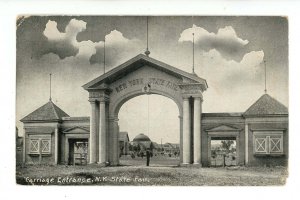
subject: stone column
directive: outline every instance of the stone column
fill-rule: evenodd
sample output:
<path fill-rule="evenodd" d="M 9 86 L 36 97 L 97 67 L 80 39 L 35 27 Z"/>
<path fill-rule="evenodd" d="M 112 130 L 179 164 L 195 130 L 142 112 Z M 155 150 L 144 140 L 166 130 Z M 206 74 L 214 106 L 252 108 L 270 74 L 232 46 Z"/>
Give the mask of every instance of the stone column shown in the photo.
<path fill-rule="evenodd" d="M 191 140 L 191 136 L 190 117 L 190 107 L 189 98 L 185 97 L 183 99 L 183 153 L 182 151 L 183 157 L 183 163 L 181 164 L 190 164 L 191 160 Z"/>
<path fill-rule="evenodd" d="M 24 127 L 23 130 L 23 134 L 24 132 L 23 139 L 23 148 L 22 157 L 22 161 L 23 165 L 26 164 L 26 157 L 27 153 L 26 155 L 26 149 L 28 144 L 25 142 L 27 141 L 26 138 L 26 131 Z"/>
<path fill-rule="evenodd" d="M 208 142 L 207 140 L 208 146 L 208 166 L 211 166 L 211 136 L 208 136 Z"/>
<path fill-rule="evenodd" d="M 112 154 L 113 152 L 111 164 L 114 165 L 114 166 L 119 164 L 119 133 L 118 119 L 114 118 L 112 119 L 110 119 L 112 124 L 111 123 L 112 131 L 112 150 L 113 148 Z"/>
<path fill-rule="evenodd" d="M 97 161 L 97 112 L 97 107 L 96 103 L 98 103 L 94 100 L 90 100 L 91 108 L 90 126 L 90 136 L 89 140 L 90 154 L 90 164 L 98 162 Z"/>
<path fill-rule="evenodd" d="M 114 116 L 110 116 L 109 119 L 109 135 L 110 145 L 109 156 L 109 160 L 111 165 L 114 166 L 119 164 L 119 130 L 118 119 Z"/>
<path fill-rule="evenodd" d="M 107 161 L 106 156 L 106 110 L 105 101 L 100 101 L 99 106 L 99 111 L 100 109 L 99 116 L 99 151 L 99 163 L 104 163 Z"/>
<path fill-rule="evenodd" d="M 59 144 L 58 143 L 59 141 L 58 136 L 59 138 L 58 132 L 58 128 L 55 128 L 55 163 L 57 166 L 58 162 L 58 148 Z"/>
<path fill-rule="evenodd" d="M 183 117 L 181 116 L 179 116 L 180 128 L 180 163 L 183 163 Z"/>
<path fill-rule="evenodd" d="M 194 130 L 194 164 L 201 164 L 201 98 L 199 97 L 195 97 L 194 100 L 194 121 L 193 123 L 194 127 L 193 132 Z"/>
<path fill-rule="evenodd" d="M 64 150 L 65 148 L 64 157 L 64 164 L 66 165 L 70 164 L 68 163 L 69 153 L 69 141 L 68 143 L 69 138 L 67 136 L 65 139 Z"/>
<path fill-rule="evenodd" d="M 249 136 L 248 131 L 248 125 L 246 122 L 245 127 L 245 165 L 248 165 L 248 161 L 249 163 L 248 158 L 249 160 L 248 153 L 248 142 L 249 144 L 248 139 L 248 134 Z"/>
<path fill-rule="evenodd" d="M 240 145 L 240 138 L 238 135 L 236 138 L 236 164 L 238 167 L 239 164 L 239 159 L 240 161 L 239 157 Z"/>

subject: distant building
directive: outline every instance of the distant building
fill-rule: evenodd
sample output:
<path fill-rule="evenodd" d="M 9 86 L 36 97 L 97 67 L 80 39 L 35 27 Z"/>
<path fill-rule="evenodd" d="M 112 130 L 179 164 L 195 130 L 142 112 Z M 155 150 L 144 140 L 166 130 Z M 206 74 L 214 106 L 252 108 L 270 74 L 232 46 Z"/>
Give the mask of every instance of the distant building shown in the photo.
<path fill-rule="evenodd" d="M 129 151 L 129 141 L 130 141 L 129 139 L 128 132 L 119 132 L 119 142 L 120 154 L 123 155 L 127 155 Z"/>
<path fill-rule="evenodd" d="M 152 142 L 149 137 L 145 135 L 142 133 L 138 135 L 132 140 L 131 144 L 133 147 L 134 148 L 138 148 L 136 147 L 140 148 L 141 153 L 142 152 L 144 152 L 148 149 L 149 149 L 153 150 L 153 146 Z"/>
<path fill-rule="evenodd" d="M 176 155 L 177 154 L 180 152 L 180 148 L 179 144 L 165 143 L 162 148 L 163 148 L 164 153 L 169 154 L 170 154 L 174 155 L 176 151 Z"/>

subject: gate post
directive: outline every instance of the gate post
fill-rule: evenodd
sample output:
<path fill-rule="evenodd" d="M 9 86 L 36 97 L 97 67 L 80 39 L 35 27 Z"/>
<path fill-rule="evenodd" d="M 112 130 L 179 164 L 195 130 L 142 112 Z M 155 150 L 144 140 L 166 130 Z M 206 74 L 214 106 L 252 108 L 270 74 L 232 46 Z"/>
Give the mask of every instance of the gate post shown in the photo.
<path fill-rule="evenodd" d="M 106 103 L 104 99 L 100 99 L 99 106 L 99 159 L 98 163 L 101 164 L 105 163 L 107 161 L 106 156 L 107 158 L 106 153 L 107 155 L 106 148 L 107 143 L 106 136 Z"/>
<path fill-rule="evenodd" d="M 109 140 L 111 145 L 109 153 L 109 160 L 111 165 L 114 166 L 118 165 L 119 163 L 119 131 L 118 120 L 115 116 L 111 116 L 110 118 L 109 116 Z"/>
<path fill-rule="evenodd" d="M 190 114 L 190 107 L 189 98 L 187 97 L 183 97 L 183 153 L 182 151 L 183 157 L 183 163 L 181 164 L 190 164 L 191 162 L 191 147 L 191 139 Z"/>
<path fill-rule="evenodd" d="M 97 121 L 98 121 L 97 116 L 97 111 L 98 106 L 96 105 L 97 103 L 95 99 L 90 99 L 91 109 L 90 127 L 90 136 L 89 140 L 90 152 L 90 164 L 98 162 L 97 161 L 97 125 L 98 124 Z"/>
<path fill-rule="evenodd" d="M 201 98 L 199 97 L 194 97 L 194 119 L 193 123 L 194 127 L 193 129 L 194 133 L 194 164 L 201 164 Z"/>
<path fill-rule="evenodd" d="M 183 119 L 182 115 L 179 116 L 180 126 L 180 153 L 179 151 L 180 155 L 180 163 L 183 163 Z"/>

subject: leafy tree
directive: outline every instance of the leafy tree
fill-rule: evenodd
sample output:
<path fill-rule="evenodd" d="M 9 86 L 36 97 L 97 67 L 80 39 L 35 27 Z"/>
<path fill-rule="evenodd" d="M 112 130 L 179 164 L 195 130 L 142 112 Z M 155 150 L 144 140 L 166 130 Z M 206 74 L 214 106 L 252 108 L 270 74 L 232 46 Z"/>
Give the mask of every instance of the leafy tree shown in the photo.
<path fill-rule="evenodd" d="M 225 148 L 226 152 L 229 152 L 231 145 L 235 144 L 234 143 L 234 141 L 232 140 L 222 140 L 221 143 L 223 145 L 221 145 L 224 150 Z"/>
<path fill-rule="evenodd" d="M 138 153 L 141 149 L 140 144 L 138 144 L 137 147 L 136 151 L 137 150 Z"/>
<path fill-rule="evenodd" d="M 133 145 L 129 143 L 129 147 L 128 145 L 129 151 L 133 151 Z"/>

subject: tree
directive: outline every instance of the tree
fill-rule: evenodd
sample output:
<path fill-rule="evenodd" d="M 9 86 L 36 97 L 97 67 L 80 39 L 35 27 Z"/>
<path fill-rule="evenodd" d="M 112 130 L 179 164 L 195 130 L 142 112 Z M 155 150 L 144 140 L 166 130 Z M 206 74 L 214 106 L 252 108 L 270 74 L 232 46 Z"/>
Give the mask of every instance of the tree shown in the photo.
<path fill-rule="evenodd" d="M 129 148 L 128 146 L 129 150 L 129 151 L 133 151 L 133 145 L 129 143 Z"/>
<path fill-rule="evenodd" d="M 137 149 L 136 149 L 138 153 L 141 149 L 141 147 L 139 143 L 137 146 Z"/>
<path fill-rule="evenodd" d="M 232 140 L 222 140 L 221 143 L 222 148 L 226 150 L 226 153 L 229 153 L 230 148 L 233 143 L 234 145 L 234 141 Z M 226 165 L 225 160 L 226 155 L 224 153 L 223 156 L 223 167 L 227 166 Z"/>
<path fill-rule="evenodd" d="M 225 151 L 228 152 L 229 152 L 231 145 L 235 143 L 234 142 L 233 140 L 222 140 L 221 143 L 223 145 L 221 145 L 223 149 L 227 150 Z"/>

